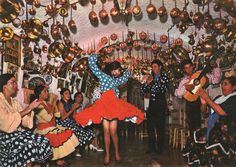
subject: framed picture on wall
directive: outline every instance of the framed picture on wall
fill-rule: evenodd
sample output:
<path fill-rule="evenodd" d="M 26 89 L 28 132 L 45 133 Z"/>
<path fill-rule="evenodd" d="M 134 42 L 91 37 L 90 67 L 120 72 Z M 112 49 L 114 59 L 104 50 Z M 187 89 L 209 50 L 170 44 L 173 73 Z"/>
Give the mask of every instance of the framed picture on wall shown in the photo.
<path fill-rule="evenodd" d="M 64 88 L 64 80 L 63 79 L 59 79 L 58 77 L 58 86 L 56 87 L 60 88 Z"/>
<path fill-rule="evenodd" d="M 14 34 L 13 38 L 11 40 L 7 41 L 6 42 L 5 46 L 4 61 L 19 66 L 21 65 L 21 39 L 18 35 Z"/>

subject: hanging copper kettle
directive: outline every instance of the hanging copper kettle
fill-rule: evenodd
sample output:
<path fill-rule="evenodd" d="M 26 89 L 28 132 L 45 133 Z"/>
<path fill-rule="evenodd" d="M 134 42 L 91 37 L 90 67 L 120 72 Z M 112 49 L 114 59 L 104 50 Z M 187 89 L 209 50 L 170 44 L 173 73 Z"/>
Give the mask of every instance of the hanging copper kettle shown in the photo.
<path fill-rule="evenodd" d="M 14 32 L 11 28 L 7 27 L 2 27 L 0 30 L 0 41 L 4 41 L 4 42 L 12 39 L 14 35 Z"/>
<path fill-rule="evenodd" d="M 98 20 L 98 19 L 97 15 L 95 11 L 91 11 L 89 14 L 89 18 L 91 22 L 94 22 Z"/>
<path fill-rule="evenodd" d="M 151 0 L 150 2 L 147 6 L 146 8 L 146 12 L 150 15 L 156 12 L 156 7 L 152 4 Z"/>
<path fill-rule="evenodd" d="M 179 8 L 176 7 L 174 8 L 170 11 L 170 15 L 172 18 L 176 18 L 179 17 L 179 16 L 181 12 L 179 9 Z"/>
<path fill-rule="evenodd" d="M 115 7 L 113 7 L 110 11 L 110 15 L 113 17 L 115 17 L 119 15 L 120 14 L 119 10 Z"/>

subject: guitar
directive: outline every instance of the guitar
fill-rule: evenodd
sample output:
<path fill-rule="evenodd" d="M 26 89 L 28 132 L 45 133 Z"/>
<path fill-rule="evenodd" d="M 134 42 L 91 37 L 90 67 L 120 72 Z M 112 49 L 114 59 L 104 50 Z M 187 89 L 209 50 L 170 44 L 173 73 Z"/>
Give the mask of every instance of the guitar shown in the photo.
<path fill-rule="evenodd" d="M 207 64 L 201 72 L 198 71 L 194 73 L 191 77 L 189 82 L 187 83 L 186 83 L 185 87 L 187 91 L 185 93 L 183 97 L 187 100 L 187 101 L 192 102 L 197 100 L 199 96 L 195 94 L 200 87 L 204 87 L 206 85 L 207 81 L 207 77 L 204 75 L 207 73 L 209 64 Z"/>

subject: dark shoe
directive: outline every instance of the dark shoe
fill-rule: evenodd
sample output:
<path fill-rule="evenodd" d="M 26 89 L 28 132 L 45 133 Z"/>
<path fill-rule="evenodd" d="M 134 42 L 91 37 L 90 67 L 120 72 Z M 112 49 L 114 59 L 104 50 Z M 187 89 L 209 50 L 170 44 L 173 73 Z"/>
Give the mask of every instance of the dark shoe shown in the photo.
<path fill-rule="evenodd" d="M 105 157 L 103 164 L 105 165 L 103 166 L 108 166 L 110 164 L 110 160 L 106 161 L 106 159 Z"/>
<path fill-rule="evenodd" d="M 104 166 L 108 166 L 110 163 L 110 161 L 107 162 L 105 161 L 103 162 Z"/>

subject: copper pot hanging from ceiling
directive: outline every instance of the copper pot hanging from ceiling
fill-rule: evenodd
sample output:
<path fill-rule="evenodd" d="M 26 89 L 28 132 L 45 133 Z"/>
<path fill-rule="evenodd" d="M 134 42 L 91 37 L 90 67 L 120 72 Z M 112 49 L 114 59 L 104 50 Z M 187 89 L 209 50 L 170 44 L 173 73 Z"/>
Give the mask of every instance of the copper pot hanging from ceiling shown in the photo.
<path fill-rule="evenodd" d="M 115 17 L 119 15 L 120 13 L 118 9 L 114 6 L 110 11 L 110 15 L 113 17 Z"/>
<path fill-rule="evenodd" d="M 54 23 L 54 24 L 51 25 L 51 32 L 52 38 L 56 40 L 56 39 L 60 39 L 61 37 L 61 35 L 60 30 L 58 25 Z"/>
<path fill-rule="evenodd" d="M 136 5 L 133 7 L 132 12 L 134 15 L 134 16 L 138 16 L 142 13 L 141 8 L 138 3 L 138 0 L 136 0 Z"/>
<path fill-rule="evenodd" d="M 160 17 L 162 17 L 166 15 L 167 14 L 167 10 L 166 10 L 165 6 L 161 6 L 158 10 L 157 12 Z"/>
<path fill-rule="evenodd" d="M 179 15 L 182 22 L 185 22 L 189 20 L 189 13 L 185 10 L 184 10 L 179 14 L 181 15 Z"/>
<path fill-rule="evenodd" d="M 46 14 L 49 14 L 47 15 L 53 16 L 57 13 L 56 6 L 55 4 L 49 4 L 51 5 L 47 5 L 45 8 Z"/>
<path fill-rule="evenodd" d="M 164 0 L 162 0 L 162 5 L 157 11 L 157 15 L 158 13 L 159 17 L 163 17 L 163 16 L 167 15 L 167 11 L 165 5 L 164 4 Z"/>
<path fill-rule="evenodd" d="M 105 20 L 108 16 L 108 14 L 106 10 L 104 8 L 104 4 L 102 5 L 102 9 L 99 13 L 99 16 L 101 20 Z"/>
<path fill-rule="evenodd" d="M 33 39 L 38 39 L 42 33 L 43 29 L 43 26 L 40 20 L 38 19 L 31 19 L 29 23 L 30 26 L 29 27 L 27 30 L 27 34 L 29 38 L 35 40 Z"/>
<path fill-rule="evenodd" d="M 170 13 L 170 15 L 172 18 L 176 18 L 179 17 L 179 16 L 181 12 L 179 8 L 176 7 L 172 9 Z"/>
<path fill-rule="evenodd" d="M 91 11 L 89 14 L 89 18 L 91 22 L 94 22 L 98 20 L 98 19 L 97 15 L 95 11 Z"/>
<path fill-rule="evenodd" d="M 150 1 L 146 8 L 146 12 L 150 15 L 156 12 L 156 7 L 153 5 L 151 0 Z"/>

